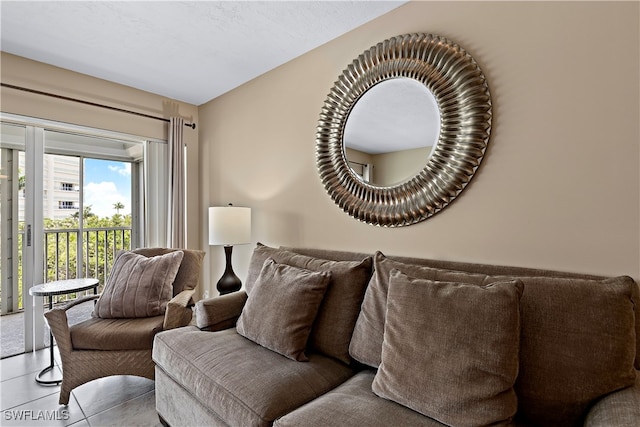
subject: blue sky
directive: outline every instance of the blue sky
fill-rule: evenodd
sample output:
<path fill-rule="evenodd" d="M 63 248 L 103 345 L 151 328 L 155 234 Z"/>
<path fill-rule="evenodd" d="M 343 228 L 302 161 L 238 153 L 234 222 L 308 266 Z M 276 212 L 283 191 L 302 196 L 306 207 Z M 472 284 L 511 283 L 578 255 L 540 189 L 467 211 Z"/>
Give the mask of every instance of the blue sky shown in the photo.
<path fill-rule="evenodd" d="M 84 184 L 84 206 L 91 205 L 91 211 L 101 217 L 109 217 L 117 212 L 112 206 L 118 202 L 124 204 L 125 208 L 120 210 L 120 214 L 127 214 L 131 213 L 131 164 L 123 162 L 93 159 L 86 158 L 84 168 L 85 179 Z"/>

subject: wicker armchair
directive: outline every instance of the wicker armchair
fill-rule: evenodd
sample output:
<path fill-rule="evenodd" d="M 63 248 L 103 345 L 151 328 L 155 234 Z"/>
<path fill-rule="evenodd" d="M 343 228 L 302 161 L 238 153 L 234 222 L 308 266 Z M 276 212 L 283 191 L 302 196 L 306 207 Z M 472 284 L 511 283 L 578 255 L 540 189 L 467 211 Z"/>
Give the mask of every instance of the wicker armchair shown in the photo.
<path fill-rule="evenodd" d="M 169 301 L 164 315 L 154 317 L 126 319 L 104 319 L 93 317 L 70 327 L 67 318 L 67 310 L 79 304 L 98 299 L 99 295 L 87 296 L 73 301 L 66 305 L 46 312 L 45 316 L 57 343 L 62 361 L 63 376 L 59 400 L 59 404 L 68 405 L 71 390 L 78 386 L 95 379 L 115 375 L 133 375 L 154 379 L 154 364 L 152 360 L 152 352 L 153 338 L 157 332 L 188 325 L 192 317 L 192 297 L 198 284 L 201 265 L 205 252 L 196 250 L 183 250 L 184 256 L 173 284 L 173 298 Z M 165 254 L 177 250 L 162 248 L 146 248 L 132 251 L 148 257 Z"/>

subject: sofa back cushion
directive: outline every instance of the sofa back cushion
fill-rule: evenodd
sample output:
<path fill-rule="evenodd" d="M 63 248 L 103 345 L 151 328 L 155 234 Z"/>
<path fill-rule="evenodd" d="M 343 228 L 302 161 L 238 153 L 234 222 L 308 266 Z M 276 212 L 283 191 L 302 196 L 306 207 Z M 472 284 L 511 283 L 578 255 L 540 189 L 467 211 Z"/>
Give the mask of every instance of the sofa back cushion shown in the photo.
<path fill-rule="evenodd" d="M 287 250 L 272 248 L 258 243 L 250 262 L 249 273 L 245 282 L 247 293 L 252 292 L 261 264 L 268 258 L 272 258 L 275 262 L 318 272 L 331 272 L 331 279 L 324 298 L 318 311 L 309 340 L 310 347 L 326 355 L 333 357 L 346 363 L 350 363 L 349 345 L 366 287 L 371 275 L 372 263 L 372 257 L 367 257 L 358 261 L 336 261 L 301 255 Z"/>
<path fill-rule="evenodd" d="M 582 425 L 584 416 L 591 405 L 599 398 L 614 391 L 634 384 L 636 373 L 634 366 L 636 347 L 636 334 L 634 309 L 637 286 L 631 278 L 624 277 L 596 280 L 539 277 L 520 277 L 525 287 L 521 303 L 522 316 L 520 358 L 520 371 L 515 387 L 519 402 L 518 418 L 532 425 Z"/>
<path fill-rule="evenodd" d="M 378 253 L 374 257 L 374 271 L 355 327 L 350 349 L 353 358 L 372 367 L 380 365 L 385 319 L 385 310 L 391 269 L 396 268 L 407 275 L 422 279 L 459 282 L 486 285 L 493 282 L 518 278 L 525 288 L 521 299 L 522 321 L 521 331 L 520 372 L 515 387 L 519 402 L 518 416 L 523 422 L 538 425 L 579 425 L 587 409 L 594 401 L 604 395 L 634 384 L 638 317 L 635 312 L 640 300 L 637 284 L 630 277 L 596 278 L 559 273 L 565 277 L 526 276 L 530 273 L 551 274 L 555 272 L 494 266 L 487 266 L 486 271 L 498 274 L 493 276 L 482 274 L 482 265 L 470 264 L 472 272 L 447 270 L 412 264 L 406 264 Z M 430 261 L 404 258 L 413 261 Z"/>
<path fill-rule="evenodd" d="M 507 266 L 484 264 L 411 257 L 388 256 L 389 259 L 403 263 L 441 269 L 460 271 L 488 275 L 498 277 L 502 276 L 511 277 L 542 277 L 576 279 L 599 281 L 607 280 L 607 277 L 593 275 L 541 269 Z M 635 369 L 640 370 L 640 286 L 636 282 L 632 290 L 634 305 L 636 339 L 635 337 L 636 348 Z M 319 253 L 327 253 L 323 257 L 329 259 L 354 259 L 349 257 L 357 256 L 362 257 L 361 253 L 300 248 L 293 248 L 292 250 L 298 253 L 315 256 Z"/>
<path fill-rule="evenodd" d="M 381 360 L 390 272 L 395 269 L 409 276 L 420 279 L 467 283 L 480 285 L 489 283 L 487 275 L 446 270 L 404 263 L 388 258 L 381 252 L 377 252 L 374 257 L 374 272 L 365 294 L 360 313 L 357 320 L 350 346 L 350 354 L 356 360 L 366 365 L 376 368 L 380 365 Z"/>

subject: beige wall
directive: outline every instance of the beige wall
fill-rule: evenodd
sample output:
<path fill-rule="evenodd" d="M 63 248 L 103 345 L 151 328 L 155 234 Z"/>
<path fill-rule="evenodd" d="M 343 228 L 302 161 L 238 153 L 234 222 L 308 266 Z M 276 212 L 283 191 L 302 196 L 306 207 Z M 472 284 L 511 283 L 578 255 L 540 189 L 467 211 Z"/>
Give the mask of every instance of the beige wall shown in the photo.
<path fill-rule="evenodd" d="M 405 5 L 198 108 L 126 87 L 2 53 L 1 79 L 6 82 L 159 116 L 176 106 L 180 115 L 198 122 L 198 132 L 185 131 L 188 147 L 188 246 L 209 249 L 203 287 L 212 293 L 222 270 L 223 250 L 207 246 L 206 207 L 230 203 L 253 207 L 254 240 L 273 245 L 291 245 L 366 251 L 379 250 L 392 254 L 558 269 L 608 275 L 628 274 L 640 280 L 640 159 L 638 119 L 640 111 L 638 2 L 579 2 L 557 3 L 491 2 L 416 2 Z M 409 32 L 428 32 L 444 35 L 465 47 L 475 57 L 487 76 L 494 104 L 493 132 L 488 152 L 474 180 L 454 203 L 431 219 L 411 227 L 388 229 L 365 225 L 343 214 L 324 191 L 315 169 L 315 132 L 321 106 L 337 76 L 355 56 L 382 39 Z M 164 123 L 1 88 L 1 111 L 157 138 L 167 138 Z M 234 248 L 234 267 L 244 278 L 253 244 Z"/>
<path fill-rule="evenodd" d="M 2 52 L 0 74 L 3 83 L 29 88 L 160 117 L 169 117 L 169 113 L 173 112 L 190 121 L 198 122 L 198 108 L 193 105 L 167 99 L 160 96 L 44 64 Z M 2 87 L 0 94 L 0 110 L 4 113 L 9 113 L 114 131 L 150 138 L 167 140 L 168 123 L 123 113 Z M 187 245 L 192 248 L 200 248 L 200 189 L 198 132 L 187 128 L 183 134 L 187 145 L 187 179 L 188 183 L 187 200 Z"/>
<path fill-rule="evenodd" d="M 293 245 L 364 251 L 380 250 L 390 254 L 425 256 L 443 259 L 546 268 L 606 275 L 627 274 L 640 279 L 640 250 L 639 49 L 639 3 L 551 2 L 418 2 L 407 4 L 200 107 L 203 206 L 231 203 L 253 207 L 253 240 L 272 245 Z M 323 189 L 315 167 L 315 134 L 320 108 L 338 74 L 360 53 L 385 38 L 409 32 L 429 32 L 443 35 L 462 45 L 475 57 L 488 79 L 494 104 L 492 137 L 485 159 L 474 180 L 454 203 L 433 218 L 416 225 L 397 229 L 380 228 L 360 223 L 341 212 Z M 238 274 L 244 277 L 253 244 L 234 248 L 234 264 Z M 213 284 L 221 274 L 223 257 L 221 248 L 211 249 L 211 276 Z M 202 237 L 206 235 L 206 225 L 203 221 Z"/>
<path fill-rule="evenodd" d="M 371 164 L 373 169 L 370 173 L 370 182 L 378 186 L 391 186 L 406 181 L 422 170 L 428 158 L 430 157 L 433 146 L 419 148 L 372 155 L 361 151 L 350 148 L 346 148 L 346 158 L 351 162 L 356 162 L 362 164 Z M 358 174 L 362 170 L 359 166 L 350 164 Z"/>
<path fill-rule="evenodd" d="M 424 167 L 432 151 L 432 146 L 373 155 L 374 175 L 373 181 L 376 185 L 383 186 L 392 186 L 406 181 L 420 172 Z"/>

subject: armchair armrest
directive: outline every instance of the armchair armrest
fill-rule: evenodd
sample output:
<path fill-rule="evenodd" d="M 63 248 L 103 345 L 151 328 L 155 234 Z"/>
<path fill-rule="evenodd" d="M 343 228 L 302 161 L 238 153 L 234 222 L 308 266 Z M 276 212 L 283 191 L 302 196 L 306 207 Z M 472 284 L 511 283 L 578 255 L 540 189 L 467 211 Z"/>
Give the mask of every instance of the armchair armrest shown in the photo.
<path fill-rule="evenodd" d="M 192 310 L 188 306 L 195 292 L 195 289 L 187 289 L 179 293 L 170 300 L 167 304 L 163 326 L 163 330 L 167 330 L 188 325 L 192 318 Z"/>
<path fill-rule="evenodd" d="M 626 427 L 637 427 L 640 419 L 640 372 L 636 371 L 636 380 L 635 385 L 612 393 L 599 400 L 589 411 L 585 420 L 584 427 L 603 427 L 607 426 Z"/>
<path fill-rule="evenodd" d="M 101 295 L 88 295 L 72 301 L 63 306 L 54 308 L 44 313 L 45 317 L 53 335 L 55 338 L 60 351 L 72 351 L 72 344 L 66 311 L 75 306 L 86 302 L 98 299 Z"/>
<path fill-rule="evenodd" d="M 196 326 L 202 330 L 214 331 L 226 329 L 233 327 L 238 319 L 247 300 L 247 295 L 245 291 L 240 291 L 204 300 L 197 302 L 195 307 L 196 321 Z"/>

